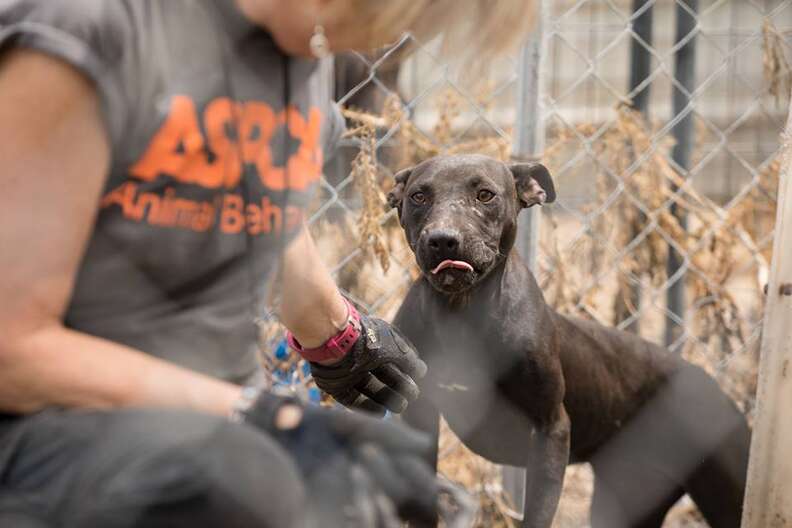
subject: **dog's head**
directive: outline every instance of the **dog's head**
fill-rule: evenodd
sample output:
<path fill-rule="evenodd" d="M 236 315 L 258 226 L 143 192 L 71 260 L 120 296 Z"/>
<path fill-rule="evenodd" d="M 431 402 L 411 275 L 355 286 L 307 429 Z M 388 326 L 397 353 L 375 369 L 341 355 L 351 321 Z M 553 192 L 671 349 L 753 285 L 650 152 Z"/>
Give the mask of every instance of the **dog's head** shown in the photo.
<path fill-rule="evenodd" d="M 433 287 L 444 293 L 455 294 L 469 290 L 505 259 L 514 244 L 518 213 L 523 208 L 554 201 L 555 191 L 551 176 L 546 168 L 538 163 L 519 163 L 507 164 L 486 156 L 476 155 L 436 157 L 397 173 L 395 186 L 388 195 L 389 204 L 398 209 L 400 221 L 419 266 Z"/>

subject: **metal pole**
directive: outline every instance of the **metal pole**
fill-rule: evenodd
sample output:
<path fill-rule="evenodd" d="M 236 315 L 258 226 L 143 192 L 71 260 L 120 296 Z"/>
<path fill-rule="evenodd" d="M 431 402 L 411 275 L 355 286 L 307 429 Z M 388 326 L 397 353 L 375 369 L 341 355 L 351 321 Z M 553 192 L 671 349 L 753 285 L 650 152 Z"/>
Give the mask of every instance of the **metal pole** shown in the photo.
<path fill-rule="evenodd" d="M 649 0 L 633 0 L 633 17 L 632 26 L 635 34 L 631 40 L 630 57 L 630 69 L 629 92 L 632 96 L 632 106 L 643 115 L 645 122 L 649 122 L 650 84 L 639 88 L 650 75 L 651 61 L 651 55 L 646 45 L 651 46 L 653 41 L 652 25 L 653 19 L 653 3 Z M 619 323 L 630 316 L 630 310 L 620 295 L 616 300 L 615 323 Z M 630 284 L 630 305 L 638 310 L 641 304 L 641 289 L 639 284 Z M 639 319 L 635 318 L 625 329 L 639 334 Z M 633 239 L 639 235 L 638 226 L 633 226 L 629 239 Z M 645 219 L 644 215 L 639 212 L 642 218 Z M 639 37 L 643 42 L 639 41 Z"/>
<path fill-rule="evenodd" d="M 538 4 L 537 22 L 534 30 L 521 49 L 518 66 L 517 111 L 512 150 L 512 156 L 517 159 L 535 158 L 544 151 L 544 121 L 540 106 L 540 96 L 542 89 L 542 71 L 544 52 L 544 28 L 548 11 L 548 0 L 541 0 Z M 531 269 L 535 270 L 539 234 L 540 208 L 535 207 L 522 211 L 518 217 L 518 226 L 516 248 Z M 524 507 L 526 469 L 505 465 L 502 469 L 502 480 L 504 492 L 515 507 L 516 517 L 520 517 Z"/>
<path fill-rule="evenodd" d="M 630 79 L 629 92 L 631 93 L 649 77 L 651 64 L 651 55 L 648 49 L 634 36 L 631 42 L 630 59 Z M 653 17 L 653 2 L 649 0 L 633 0 L 633 10 L 634 18 L 632 22 L 634 34 L 649 46 L 653 45 L 653 33 L 652 29 Z M 644 118 L 648 121 L 649 117 L 650 83 L 632 95 L 632 107 L 643 114 Z"/>
<path fill-rule="evenodd" d="M 792 502 L 789 495 L 792 484 L 792 458 L 789 453 L 792 442 L 792 415 L 789 411 L 789 403 L 792 399 L 792 327 L 789 323 L 792 319 L 792 243 L 792 165 L 790 160 L 790 146 L 787 142 L 780 177 L 772 260 L 763 326 L 757 397 L 757 407 L 749 461 L 742 528 L 788 527 L 792 521 Z M 792 133 L 792 111 L 788 119 L 784 137 L 789 138 Z"/>
<path fill-rule="evenodd" d="M 542 48 L 545 5 L 546 0 L 539 3 L 537 21 L 534 31 L 521 49 L 518 66 L 517 111 L 512 151 L 512 156 L 517 159 L 535 158 L 544 149 L 544 124 L 539 105 L 540 101 L 542 59 L 544 54 Z M 518 231 L 516 248 L 531 269 L 535 266 L 539 218 L 539 208 L 534 207 L 522 211 L 518 218 Z"/>
<path fill-rule="evenodd" d="M 695 49 L 696 37 L 695 35 L 675 52 L 675 78 L 687 93 L 674 86 L 672 104 L 674 117 L 680 115 L 690 103 L 689 93 L 695 89 Z M 691 154 L 694 144 L 694 133 L 692 113 L 688 112 L 672 129 L 675 144 L 672 151 L 672 158 L 677 165 L 686 172 L 690 165 Z M 676 44 L 686 39 L 697 26 L 698 0 L 686 0 L 688 9 L 678 3 L 677 11 Z M 684 319 L 685 300 L 684 273 L 667 290 L 667 309 L 680 319 Z M 667 346 L 673 344 L 681 334 L 681 328 L 672 318 L 666 317 L 665 342 Z M 679 272 L 684 259 L 670 246 L 667 267 L 668 278 Z M 682 229 L 688 228 L 684 212 L 678 209 L 673 203 L 669 211 L 678 219 Z M 676 187 L 672 183 L 672 191 L 677 191 Z M 689 176 L 683 173 L 683 178 Z"/>

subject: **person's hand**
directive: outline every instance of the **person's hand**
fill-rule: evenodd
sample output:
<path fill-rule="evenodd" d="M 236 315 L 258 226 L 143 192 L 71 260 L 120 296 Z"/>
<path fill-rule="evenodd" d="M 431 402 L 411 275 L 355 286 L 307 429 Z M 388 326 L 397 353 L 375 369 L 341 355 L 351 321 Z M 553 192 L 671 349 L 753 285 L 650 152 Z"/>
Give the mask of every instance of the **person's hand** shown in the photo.
<path fill-rule="evenodd" d="M 431 447 L 427 436 L 397 424 L 338 409 L 327 409 L 316 406 L 304 406 L 295 399 L 261 393 L 249 408 L 240 412 L 241 421 L 267 432 L 293 457 L 307 484 L 311 512 L 320 526 L 372 526 L 399 527 L 400 521 L 431 522 L 437 517 L 438 482 L 423 458 Z"/>
<path fill-rule="evenodd" d="M 422 378 L 426 374 L 427 366 L 419 357 L 412 344 L 393 326 L 383 320 L 360 315 L 361 334 L 351 349 L 339 362 L 328 366 L 311 361 L 311 371 L 317 386 L 344 406 L 359 409 L 382 416 L 386 409 L 394 413 L 401 413 L 407 406 L 408 402 L 414 401 L 419 395 L 419 389 L 414 380 Z"/>

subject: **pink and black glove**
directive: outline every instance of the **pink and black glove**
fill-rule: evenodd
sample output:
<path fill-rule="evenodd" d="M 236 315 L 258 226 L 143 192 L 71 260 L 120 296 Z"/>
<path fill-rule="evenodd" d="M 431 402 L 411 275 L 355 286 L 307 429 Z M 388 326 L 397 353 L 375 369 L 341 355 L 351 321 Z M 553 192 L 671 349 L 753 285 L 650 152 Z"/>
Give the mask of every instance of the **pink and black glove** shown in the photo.
<path fill-rule="evenodd" d="M 289 334 L 288 339 L 290 346 L 310 362 L 312 375 L 318 387 L 329 394 L 342 405 L 384 416 L 386 409 L 394 413 L 400 413 L 406 409 L 408 402 L 414 401 L 419 395 L 419 389 L 414 380 L 422 378 L 427 372 L 426 364 L 420 359 L 412 344 L 394 327 L 380 319 L 360 315 L 347 300 L 349 315 L 347 325 L 341 332 L 316 349 L 305 349 Z M 316 362 L 340 358 L 338 363 L 327 366 Z"/>

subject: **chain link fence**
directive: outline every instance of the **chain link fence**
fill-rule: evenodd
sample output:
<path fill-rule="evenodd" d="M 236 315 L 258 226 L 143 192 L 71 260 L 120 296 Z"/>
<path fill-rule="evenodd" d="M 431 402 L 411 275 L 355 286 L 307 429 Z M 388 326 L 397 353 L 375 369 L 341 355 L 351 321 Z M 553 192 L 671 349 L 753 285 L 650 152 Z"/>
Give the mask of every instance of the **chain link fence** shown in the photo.
<path fill-rule="evenodd" d="M 779 164 L 780 136 L 788 109 L 790 82 L 788 58 L 792 25 L 792 0 L 584 0 L 544 1 L 535 51 L 499 59 L 472 71 L 409 36 L 389 49 L 372 56 L 354 54 L 335 57 L 336 94 L 348 120 L 348 131 L 341 152 L 327 169 L 310 223 L 315 237 L 343 292 L 362 309 L 392 318 L 417 270 L 392 210 L 386 211 L 384 198 L 396 170 L 437 154 L 477 152 L 508 160 L 518 137 L 531 136 L 530 147 L 552 171 L 559 197 L 555 204 L 542 208 L 519 242 L 520 251 L 536 250 L 535 272 L 548 300 L 556 309 L 641 334 L 709 370 L 751 420 L 765 285 L 771 254 Z M 481 497 L 480 526 L 512 525 L 513 511 L 495 468 L 466 451 L 446 430 L 441 437 L 441 470 Z M 557 526 L 586 526 L 592 477 L 587 468 L 569 468 Z M 668 526 L 697 525 L 695 508 L 683 499 L 669 517 Z M 267 358 L 287 379 L 303 381 L 303 370 L 281 350 L 279 358 Z M 276 329 L 264 337 L 269 349 L 276 350 L 279 333 Z M 538 106 L 524 99 L 536 94 Z M 414 48 L 404 61 L 406 47 Z"/>

